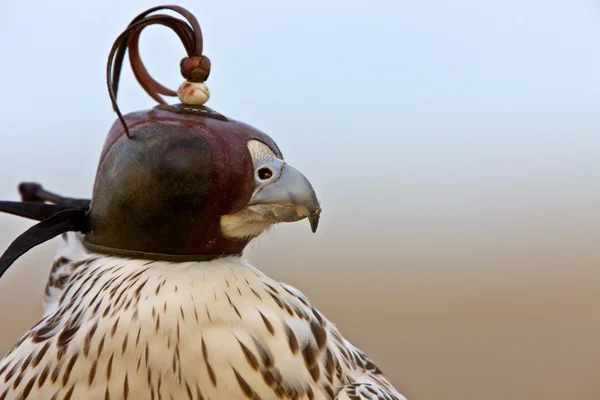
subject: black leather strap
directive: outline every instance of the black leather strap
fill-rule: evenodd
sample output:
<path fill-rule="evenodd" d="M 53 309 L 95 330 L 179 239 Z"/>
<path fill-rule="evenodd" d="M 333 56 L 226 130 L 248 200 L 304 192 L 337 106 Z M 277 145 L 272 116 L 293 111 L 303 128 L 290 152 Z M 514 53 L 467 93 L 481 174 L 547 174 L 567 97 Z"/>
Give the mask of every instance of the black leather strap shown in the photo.
<path fill-rule="evenodd" d="M 0 212 L 2 212 L 30 219 L 41 221 L 46 219 L 59 212 L 75 208 L 68 206 L 26 201 L 22 202 L 4 201 L 0 201 Z"/>
<path fill-rule="evenodd" d="M 84 232 L 88 232 L 87 213 L 87 208 L 71 208 L 64 206 L 33 202 L 14 202 L 0 201 L 0 212 L 4 212 L 40 221 L 15 239 L 0 258 L 0 278 L 5 273 L 15 260 L 34 247 L 51 239 L 63 233 L 71 231 Z"/>

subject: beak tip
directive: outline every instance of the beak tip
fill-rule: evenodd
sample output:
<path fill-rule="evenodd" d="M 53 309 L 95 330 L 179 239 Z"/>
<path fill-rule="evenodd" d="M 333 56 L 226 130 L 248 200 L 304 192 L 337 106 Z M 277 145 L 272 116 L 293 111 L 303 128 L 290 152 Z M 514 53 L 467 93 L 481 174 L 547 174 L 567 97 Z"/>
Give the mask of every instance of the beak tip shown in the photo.
<path fill-rule="evenodd" d="M 316 233 L 320 219 L 321 209 L 317 209 L 312 212 L 310 216 L 308 217 L 312 232 Z"/>
<path fill-rule="evenodd" d="M 318 226 L 318 217 L 316 218 L 312 218 L 310 219 L 310 223 L 311 229 L 313 233 L 316 233 Z"/>

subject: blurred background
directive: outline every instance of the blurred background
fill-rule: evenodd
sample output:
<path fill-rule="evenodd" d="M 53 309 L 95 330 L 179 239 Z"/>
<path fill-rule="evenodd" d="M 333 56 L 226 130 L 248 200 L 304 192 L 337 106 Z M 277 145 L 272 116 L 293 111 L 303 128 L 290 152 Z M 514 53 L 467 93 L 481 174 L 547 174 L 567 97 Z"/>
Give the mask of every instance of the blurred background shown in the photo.
<path fill-rule="evenodd" d="M 307 175 L 320 195 L 324 210 L 319 232 L 311 235 L 307 221 L 281 226 L 251 244 L 247 253 L 253 263 L 270 275 L 299 287 L 351 341 L 374 359 L 409 400 L 600 399 L 600 65 L 600 3 L 594 0 L 508 0 L 492 2 L 477 0 L 416 0 L 192 1 L 177 1 L 198 16 L 205 36 L 205 53 L 212 60 L 210 108 L 259 128 L 275 138 L 289 162 Z M 159 3 L 155 1 L 35 1 L 0 0 L 0 74 L 3 94 L 0 103 L 0 199 L 18 200 L 16 185 L 22 181 L 40 181 L 50 190 L 77 197 L 90 197 L 98 157 L 110 124 L 115 120 L 104 83 L 106 57 L 114 40 L 136 14 Z M 54 251 L 54 242 L 49 242 L 25 254 L 0 281 L 0 352 L 5 353 L 40 316 L 43 289 Z M 177 68 L 184 51 L 170 30 L 153 26 L 142 33 L 141 54 L 151 73 L 167 86 L 176 89 L 181 79 Z M 125 113 L 155 105 L 135 82 L 127 63 L 120 87 L 119 104 Z M 32 222 L 0 214 L 0 248 L 4 248 Z"/>

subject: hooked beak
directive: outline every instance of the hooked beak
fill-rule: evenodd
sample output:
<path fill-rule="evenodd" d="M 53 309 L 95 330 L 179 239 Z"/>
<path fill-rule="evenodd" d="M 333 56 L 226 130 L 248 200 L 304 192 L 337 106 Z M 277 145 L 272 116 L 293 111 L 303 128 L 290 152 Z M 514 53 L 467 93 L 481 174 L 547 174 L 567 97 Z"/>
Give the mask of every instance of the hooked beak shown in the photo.
<path fill-rule="evenodd" d="M 255 193 L 250 200 L 249 205 L 261 205 L 268 206 L 268 215 L 279 222 L 291 222 L 300 220 L 306 218 L 309 220 L 312 232 L 316 232 L 318 226 L 321 210 L 316 194 L 312 186 L 305 176 L 296 169 L 287 164 L 284 164 L 279 178 Z"/>

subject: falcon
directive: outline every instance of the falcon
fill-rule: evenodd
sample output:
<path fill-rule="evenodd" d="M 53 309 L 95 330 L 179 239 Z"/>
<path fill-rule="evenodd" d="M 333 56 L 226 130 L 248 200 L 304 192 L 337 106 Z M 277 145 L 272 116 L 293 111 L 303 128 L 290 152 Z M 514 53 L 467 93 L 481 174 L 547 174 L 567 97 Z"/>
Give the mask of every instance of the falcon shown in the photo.
<path fill-rule="evenodd" d="M 47 191 L 37 184 L 20 184 L 22 202 L 0 202 L 0 210 L 40 221 L 13 242 L 0 259 L 0 275 L 25 251 L 55 236 L 59 244 L 45 290 L 43 316 L 0 361 L 0 400 L 25 399 L 136 399 L 221 399 L 400 400 L 405 399 L 365 354 L 351 344 L 323 314 L 297 289 L 268 277 L 242 257 L 244 246 L 276 224 L 307 219 L 316 232 L 322 209 L 310 181 L 287 162 L 275 142 L 263 132 L 204 106 L 210 94 L 205 84 L 211 64 L 202 53 L 202 37 L 196 20 L 187 10 L 174 6 L 160 6 L 139 15 L 118 38 L 110 54 L 107 75 L 109 92 L 119 118 L 110 130 L 100 157 L 91 200 L 66 198 Z M 142 28 L 152 24 L 166 25 L 180 37 L 188 55 L 180 64 L 185 81 L 176 93 L 182 103 L 168 106 L 159 95 L 174 95 L 151 78 L 139 58 L 137 42 Z M 116 105 L 116 90 L 126 48 L 135 74 L 142 87 L 161 104 L 149 110 L 122 115 Z M 183 15 L 187 21 L 163 14 L 149 14 L 165 8 Z"/>

